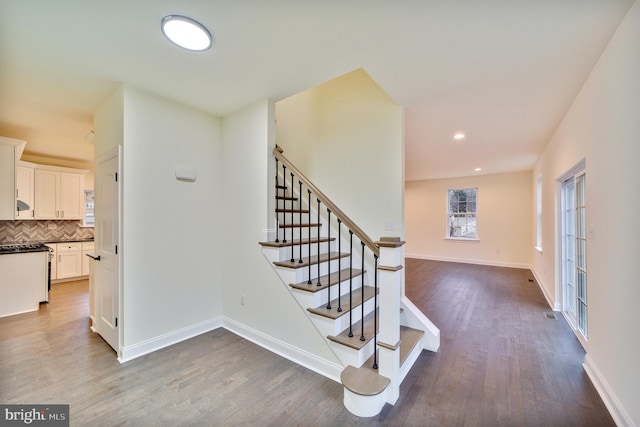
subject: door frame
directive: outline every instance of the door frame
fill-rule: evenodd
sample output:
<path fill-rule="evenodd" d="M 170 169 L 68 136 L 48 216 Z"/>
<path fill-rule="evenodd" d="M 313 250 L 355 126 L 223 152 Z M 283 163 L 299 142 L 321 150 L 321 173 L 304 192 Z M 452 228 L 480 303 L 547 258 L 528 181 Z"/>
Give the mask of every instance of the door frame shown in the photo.
<path fill-rule="evenodd" d="M 564 289 L 566 271 L 564 263 L 566 251 L 565 238 L 565 219 L 564 212 L 565 208 L 564 191 L 564 182 L 577 175 L 587 173 L 586 161 L 584 158 L 572 167 L 561 175 L 556 180 L 556 225 L 555 229 L 556 257 L 556 301 L 558 301 L 553 308 L 560 311 L 573 331 L 586 352 L 588 345 L 587 339 L 578 328 L 573 319 L 570 319 L 565 313 L 566 298 Z M 588 200 L 586 205 L 588 208 Z"/>

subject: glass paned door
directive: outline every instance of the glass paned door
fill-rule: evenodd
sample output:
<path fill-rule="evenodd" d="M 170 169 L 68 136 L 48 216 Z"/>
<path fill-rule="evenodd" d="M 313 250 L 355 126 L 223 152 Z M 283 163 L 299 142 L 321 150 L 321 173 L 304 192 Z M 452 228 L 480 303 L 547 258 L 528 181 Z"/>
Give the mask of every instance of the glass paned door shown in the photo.
<path fill-rule="evenodd" d="M 563 311 L 573 327 L 579 331 L 587 339 L 587 296 L 586 235 L 586 174 L 582 172 L 569 177 L 562 184 L 562 212 L 563 234 Z"/>

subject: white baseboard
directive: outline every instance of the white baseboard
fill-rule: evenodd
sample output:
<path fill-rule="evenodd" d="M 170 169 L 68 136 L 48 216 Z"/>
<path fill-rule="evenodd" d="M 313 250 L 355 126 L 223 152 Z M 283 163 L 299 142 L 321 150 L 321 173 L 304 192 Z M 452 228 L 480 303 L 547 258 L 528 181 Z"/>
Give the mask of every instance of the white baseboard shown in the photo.
<path fill-rule="evenodd" d="M 615 395 L 613 391 L 594 363 L 592 358 L 587 353 L 583 366 L 586 372 L 618 427 L 637 427 Z"/>
<path fill-rule="evenodd" d="M 555 311 L 561 311 L 561 307 L 559 306 L 559 302 L 557 301 L 549 295 L 544 283 L 533 268 L 531 268 L 532 273 L 537 281 L 538 285 L 542 292 L 550 308 Z"/>
<path fill-rule="evenodd" d="M 152 338 L 130 346 L 122 346 L 118 359 L 120 363 L 123 363 L 163 348 L 177 343 L 218 328 L 222 326 L 222 316 L 208 320 L 174 331 Z"/>
<path fill-rule="evenodd" d="M 228 318 L 224 318 L 223 323 L 223 327 L 231 332 L 248 340 L 268 350 L 332 380 L 340 383 L 340 375 L 343 369 L 342 366 L 318 357 L 306 351 L 274 338 L 240 323 Z"/>
<path fill-rule="evenodd" d="M 405 254 L 405 258 L 410 258 L 449 262 L 463 263 L 468 264 L 483 265 L 514 268 L 529 269 L 532 267 L 527 264 L 504 262 L 488 260 L 467 259 L 457 258 L 443 257 L 426 255 L 412 254 Z"/>

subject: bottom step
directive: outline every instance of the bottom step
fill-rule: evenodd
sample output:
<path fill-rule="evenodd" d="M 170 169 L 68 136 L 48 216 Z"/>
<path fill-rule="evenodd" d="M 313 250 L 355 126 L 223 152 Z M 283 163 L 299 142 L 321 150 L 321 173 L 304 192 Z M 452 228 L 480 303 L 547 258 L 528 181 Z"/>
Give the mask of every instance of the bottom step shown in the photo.
<path fill-rule="evenodd" d="M 373 417 L 380 413 L 386 402 L 386 398 L 385 391 L 390 383 L 389 379 L 365 368 L 356 368 L 350 365 L 342 371 L 341 380 L 344 387 L 344 404 L 347 409 L 356 416 L 365 417 Z"/>

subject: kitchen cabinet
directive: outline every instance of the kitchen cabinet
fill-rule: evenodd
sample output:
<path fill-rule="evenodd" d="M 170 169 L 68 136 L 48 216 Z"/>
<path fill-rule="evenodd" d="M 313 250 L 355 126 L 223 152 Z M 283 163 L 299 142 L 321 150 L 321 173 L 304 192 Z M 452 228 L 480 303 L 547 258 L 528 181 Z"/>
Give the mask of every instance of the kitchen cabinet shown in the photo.
<path fill-rule="evenodd" d="M 90 263 L 91 259 L 86 255 L 94 252 L 95 247 L 94 242 L 82 242 L 82 276 L 86 276 L 90 274 Z"/>
<path fill-rule="evenodd" d="M 79 242 L 74 242 L 70 243 L 58 243 L 56 251 L 57 255 L 56 264 L 57 262 L 57 269 L 56 279 L 63 279 L 75 277 L 82 275 L 82 244 Z"/>
<path fill-rule="evenodd" d="M 16 210 L 15 215 L 15 219 L 18 220 L 34 219 L 34 167 L 16 165 L 16 202 L 19 200 L 30 206 L 28 210 Z"/>
<path fill-rule="evenodd" d="M 65 172 L 56 170 L 36 168 L 34 175 L 34 206 L 36 219 L 77 219 L 79 220 L 83 218 L 84 185 L 84 173 Z"/>
<path fill-rule="evenodd" d="M 0 137 L 0 220 L 13 220 L 13 216 L 15 211 L 15 146 L 12 139 Z"/>

